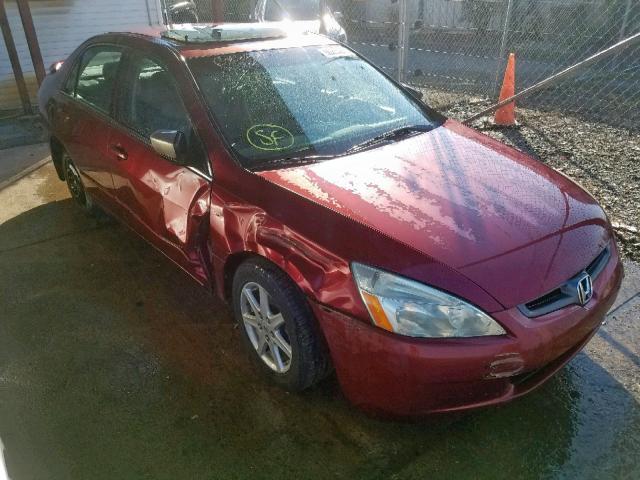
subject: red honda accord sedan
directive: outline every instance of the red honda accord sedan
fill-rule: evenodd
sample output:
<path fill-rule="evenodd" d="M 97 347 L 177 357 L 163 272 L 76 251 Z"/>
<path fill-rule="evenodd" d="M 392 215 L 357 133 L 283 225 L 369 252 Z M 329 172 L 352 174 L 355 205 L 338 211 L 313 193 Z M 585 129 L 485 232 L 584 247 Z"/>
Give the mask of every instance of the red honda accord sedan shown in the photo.
<path fill-rule="evenodd" d="M 591 339 L 617 295 L 623 272 L 608 218 L 591 196 L 569 179 L 529 157 L 431 110 L 406 89 L 346 47 L 314 34 L 286 34 L 269 26 L 225 25 L 181 26 L 138 33 L 105 34 L 88 40 L 47 77 L 39 93 L 39 106 L 50 127 L 52 156 L 60 179 L 66 180 L 73 198 L 88 211 L 99 207 L 128 225 L 203 285 L 231 303 L 253 363 L 275 382 L 289 390 L 302 390 L 320 381 L 334 368 L 346 397 L 363 409 L 400 416 L 462 410 L 501 403 L 530 392 L 566 364 Z"/>

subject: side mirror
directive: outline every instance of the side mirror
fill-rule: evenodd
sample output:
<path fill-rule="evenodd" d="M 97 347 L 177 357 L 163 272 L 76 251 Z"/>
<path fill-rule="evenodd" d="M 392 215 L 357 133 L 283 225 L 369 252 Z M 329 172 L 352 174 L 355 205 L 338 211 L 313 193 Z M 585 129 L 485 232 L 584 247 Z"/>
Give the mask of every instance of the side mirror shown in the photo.
<path fill-rule="evenodd" d="M 64 62 L 62 61 L 55 61 L 49 68 L 49 72 L 50 74 L 54 74 L 61 69 Z"/>
<path fill-rule="evenodd" d="M 403 83 L 404 84 L 401 84 L 405 91 L 407 91 L 410 95 L 419 100 L 423 100 L 423 93 L 419 90 L 412 87 Z"/>
<path fill-rule="evenodd" d="M 152 148 L 160 155 L 179 165 L 185 165 L 186 163 L 187 141 L 185 136 L 182 132 L 174 130 L 157 130 L 151 134 L 150 139 Z"/>

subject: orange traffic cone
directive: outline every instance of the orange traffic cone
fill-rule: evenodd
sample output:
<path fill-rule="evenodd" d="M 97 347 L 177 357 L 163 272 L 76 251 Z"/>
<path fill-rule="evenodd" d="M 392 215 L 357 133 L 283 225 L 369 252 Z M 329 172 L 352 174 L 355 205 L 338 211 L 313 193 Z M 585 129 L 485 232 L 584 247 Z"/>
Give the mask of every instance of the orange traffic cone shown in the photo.
<path fill-rule="evenodd" d="M 510 52 L 507 65 L 505 72 L 504 79 L 500 94 L 499 101 L 502 101 L 514 95 L 515 95 L 515 54 Z M 511 102 L 497 110 L 495 114 L 495 124 L 502 126 L 516 126 L 515 107 L 515 102 Z"/>

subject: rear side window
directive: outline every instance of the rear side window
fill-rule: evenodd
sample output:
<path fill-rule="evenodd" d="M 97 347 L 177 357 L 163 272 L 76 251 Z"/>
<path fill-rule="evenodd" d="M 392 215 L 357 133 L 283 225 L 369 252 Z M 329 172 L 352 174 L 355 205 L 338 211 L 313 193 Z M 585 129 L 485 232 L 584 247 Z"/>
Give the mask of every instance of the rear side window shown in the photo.
<path fill-rule="evenodd" d="M 116 78 L 122 54 L 122 51 L 116 47 L 106 46 L 99 46 L 88 49 L 83 55 L 75 91 L 75 96 L 98 109 L 106 113 L 110 111 L 111 102 L 116 82 Z"/>

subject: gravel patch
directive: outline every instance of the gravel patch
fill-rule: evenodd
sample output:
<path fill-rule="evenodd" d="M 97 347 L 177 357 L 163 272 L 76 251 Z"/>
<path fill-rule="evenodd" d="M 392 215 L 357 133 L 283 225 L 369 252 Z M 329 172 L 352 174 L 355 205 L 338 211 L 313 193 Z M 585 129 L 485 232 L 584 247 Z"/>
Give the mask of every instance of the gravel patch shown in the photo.
<path fill-rule="evenodd" d="M 517 111 L 519 126 L 515 128 L 501 128 L 494 126 L 489 118 L 477 120 L 472 126 L 486 134 L 533 156 L 548 165 L 572 178 L 592 194 L 601 204 L 611 219 L 624 257 L 640 262 L 640 135 L 631 131 L 599 123 L 590 123 L 582 119 L 553 112 L 545 112 L 519 107 Z M 486 100 L 458 95 L 456 101 L 450 101 L 453 95 L 429 91 L 425 98 L 434 98 L 440 101 L 434 106 L 450 117 L 461 120 L 492 104 Z"/>

